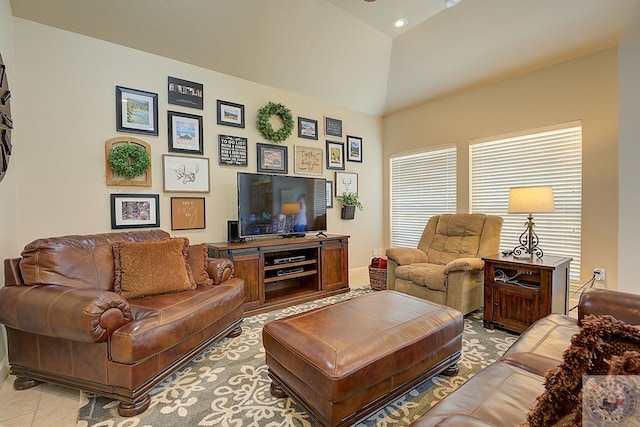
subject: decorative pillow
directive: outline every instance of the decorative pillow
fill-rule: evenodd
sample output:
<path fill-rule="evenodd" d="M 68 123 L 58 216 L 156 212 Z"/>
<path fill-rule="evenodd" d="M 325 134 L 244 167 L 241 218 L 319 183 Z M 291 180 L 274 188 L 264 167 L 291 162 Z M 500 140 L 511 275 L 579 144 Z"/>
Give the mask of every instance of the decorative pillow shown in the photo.
<path fill-rule="evenodd" d="M 207 270 L 208 264 L 208 246 L 205 242 L 201 244 L 188 246 L 187 262 L 190 267 L 196 284 L 199 285 L 211 285 L 215 282 L 210 277 Z"/>
<path fill-rule="evenodd" d="M 126 299 L 188 290 L 196 287 L 190 268 L 186 261 L 188 246 L 188 239 L 182 238 L 173 238 L 159 241 L 127 242 L 113 243 L 115 274 L 114 290 Z"/>

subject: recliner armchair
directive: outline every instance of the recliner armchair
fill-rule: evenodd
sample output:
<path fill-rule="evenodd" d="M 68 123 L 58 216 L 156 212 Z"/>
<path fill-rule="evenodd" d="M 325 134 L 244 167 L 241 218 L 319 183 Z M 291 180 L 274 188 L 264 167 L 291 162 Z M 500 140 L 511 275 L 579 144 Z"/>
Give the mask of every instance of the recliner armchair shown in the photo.
<path fill-rule="evenodd" d="M 484 262 L 480 258 L 498 253 L 503 219 L 498 216 L 479 214 L 443 214 L 430 218 L 423 232 L 417 248 L 390 248 L 385 251 L 388 259 L 387 272 L 387 288 L 402 292 L 454 308 L 465 314 L 475 310 L 483 305 Z"/>

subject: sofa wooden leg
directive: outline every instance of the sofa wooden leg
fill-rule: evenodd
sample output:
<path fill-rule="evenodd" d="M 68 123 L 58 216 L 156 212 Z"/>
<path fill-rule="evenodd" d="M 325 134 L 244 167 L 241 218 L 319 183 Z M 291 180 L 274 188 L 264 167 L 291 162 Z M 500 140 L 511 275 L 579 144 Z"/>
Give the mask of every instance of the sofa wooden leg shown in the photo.
<path fill-rule="evenodd" d="M 42 384 L 42 381 L 35 380 L 27 377 L 17 377 L 14 381 L 13 385 L 15 390 L 24 390 L 32 388 L 40 384 Z"/>
<path fill-rule="evenodd" d="M 131 403 L 120 402 L 118 408 L 118 412 L 120 416 L 125 417 L 130 417 L 135 416 L 142 413 L 148 409 L 150 402 L 150 396 L 147 394 L 140 399 Z"/>
<path fill-rule="evenodd" d="M 446 376 L 455 376 L 458 374 L 459 370 L 457 363 L 446 368 L 442 373 Z"/>
<path fill-rule="evenodd" d="M 232 330 L 227 336 L 231 338 L 234 338 L 240 336 L 242 332 L 242 330 L 241 326 L 238 326 Z"/>
<path fill-rule="evenodd" d="M 270 388 L 271 395 L 277 398 L 283 398 L 287 397 L 287 395 L 283 388 L 281 387 L 280 383 L 275 380 L 272 379 L 272 382 Z"/>

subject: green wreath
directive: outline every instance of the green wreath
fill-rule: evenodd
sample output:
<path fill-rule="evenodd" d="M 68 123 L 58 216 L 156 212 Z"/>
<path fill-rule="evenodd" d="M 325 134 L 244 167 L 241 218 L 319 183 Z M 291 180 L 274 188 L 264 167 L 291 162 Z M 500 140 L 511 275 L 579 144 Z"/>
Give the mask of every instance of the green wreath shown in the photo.
<path fill-rule="evenodd" d="M 151 163 L 149 154 L 145 148 L 139 145 L 133 144 L 127 144 L 125 145 L 120 145 L 112 148 L 109 154 L 109 161 L 114 173 L 129 179 L 139 176 L 145 173 L 150 166 Z"/>
<path fill-rule="evenodd" d="M 290 110 L 281 103 L 274 103 L 270 101 L 267 105 L 258 110 L 257 121 L 257 127 L 265 139 L 278 143 L 279 143 L 287 139 L 292 133 L 294 126 L 294 121 Z M 269 120 L 272 115 L 276 115 L 280 117 L 284 125 L 279 130 L 275 131 L 272 126 Z"/>

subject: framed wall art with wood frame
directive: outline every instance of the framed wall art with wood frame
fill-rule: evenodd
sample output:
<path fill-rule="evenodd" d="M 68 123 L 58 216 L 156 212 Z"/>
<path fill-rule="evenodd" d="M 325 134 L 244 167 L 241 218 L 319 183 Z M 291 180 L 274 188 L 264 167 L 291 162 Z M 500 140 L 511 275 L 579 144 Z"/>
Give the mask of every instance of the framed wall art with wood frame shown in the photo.
<path fill-rule="evenodd" d="M 294 148 L 294 172 L 297 174 L 304 174 L 321 175 L 323 172 L 323 153 L 321 148 L 308 147 L 297 145 Z"/>
<path fill-rule="evenodd" d="M 152 186 L 151 146 L 146 142 L 138 138 L 122 136 L 107 140 L 105 144 L 106 176 L 106 184 L 113 186 L 144 186 L 148 187 Z M 125 150 L 120 153 L 121 147 L 128 147 L 132 145 L 131 150 Z M 141 158 L 142 151 L 146 151 L 145 159 Z"/>
<path fill-rule="evenodd" d="M 178 230 L 201 229 L 206 228 L 205 201 L 205 198 L 183 197 L 171 197 L 171 230 Z"/>
<path fill-rule="evenodd" d="M 210 190 L 209 181 L 210 183 L 209 168 L 209 158 L 205 157 L 198 157 L 171 155 L 163 154 L 163 179 L 165 192 L 203 192 L 208 193 Z"/>
<path fill-rule="evenodd" d="M 153 135 L 158 135 L 158 94 L 117 86 L 116 87 L 116 125 L 117 131 Z"/>
<path fill-rule="evenodd" d="M 159 213 L 159 194 L 110 194 L 111 204 L 111 229 L 134 228 L 147 228 L 160 226 Z"/>

